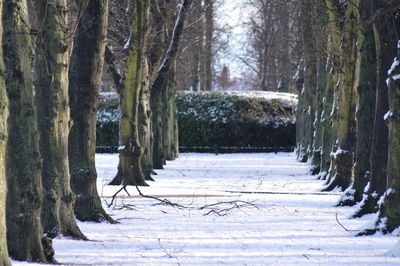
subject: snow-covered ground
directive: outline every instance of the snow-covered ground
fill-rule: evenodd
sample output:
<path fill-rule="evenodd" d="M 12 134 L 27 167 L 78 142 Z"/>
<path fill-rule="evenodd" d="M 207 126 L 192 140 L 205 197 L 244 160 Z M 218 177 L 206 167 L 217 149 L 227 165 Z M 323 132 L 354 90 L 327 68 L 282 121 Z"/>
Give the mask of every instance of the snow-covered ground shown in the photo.
<path fill-rule="evenodd" d="M 371 221 L 371 216 L 362 219 L 352 220 L 346 219 L 353 209 L 333 207 L 339 197 L 339 193 L 319 193 L 322 183 L 309 175 L 307 165 L 299 163 L 295 160 L 294 154 L 283 153 L 275 154 L 229 154 L 223 155 L 186 153 L 181 155 L 179 159 L 169 163 L 164 170 L 159 170 L 154 182 L 149 182 L 150 187 L 140 189 L 143 193 L 165 199 L 180 205 L 176 207 L 164 205 L 153 199 L 139 197 L 135 188 L 129 188 L 129 197 L 125 192 L 121 193 L 114 206 L 106 209 L 119 224 L 78 223 L 81 229 L 91 241 L 75 241 L 63 238 L 53 240 L 57 259 L 61 264 L 74 265 L 341 265 L 400 265 L 400 257 L 385 255 L 399 241 L 397 236 L 384 236 L 354 237 L 355 233 Z M 120 187 L 110 187 L 105 185 L 115 176 L 118 159 L 117 155 L 97 155 L 97 159 L 99 179 L 98 184 L 99 192 L 106 202 L 110 202 L 112 194 Z M 344 227 L 351 231 L 346 231 L 337 221 L 336 216 Z M 17 265 L 22 263 L 12 262 Z"/>

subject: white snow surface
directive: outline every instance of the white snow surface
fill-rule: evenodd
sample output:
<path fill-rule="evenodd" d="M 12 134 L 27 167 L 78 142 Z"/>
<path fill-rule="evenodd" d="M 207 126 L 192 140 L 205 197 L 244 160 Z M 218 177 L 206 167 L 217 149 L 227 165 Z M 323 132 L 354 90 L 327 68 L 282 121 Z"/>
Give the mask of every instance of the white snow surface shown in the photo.
<path fill-rule="evenodd" d="M 114 206 L 106 209 L 119 224 L 79 222 L 80 228 L 91 241 L 77 241 L 65 238 L 54 239 L 57 261 L 65 265 L 322 265 L 400 265 L 400 243 L 395 235 L 359 237 L 354 236 L 359 229 L 370 223 L 372 217 L 351 220 L 346 217 L 354 210 L 348 207 L 334 207 L 341 193 L 320 193 L 323 182 L 310 175 L 308 165 L 297 162 L 293 153 L 264 154 L 227 154 L 223 155 L 184 153 L 176 160 L 168 163 L 164 170 L 158 170 L 154 182 L 148 182 L 150 186 L 140 189 L 144 194 L 165 198 L 184 207 L 179 208 L 158 204 L 156 200 L 140 197 L 133 186 L 128 188 L 130 195 L 121 193 Z M 97 155 L 98 189 L 104 201 L 110 202 L 112 194 L 120 188 L 105 185 L 115 176 L 119 155 Z M 241 207 L 227 210 L 235 205 L 221 203 L 234 201 Z M 336 214 L 341 224 L 350 231 L 344 230 L 336 220 Z M 13 265 L 22 265 L 27 263 L 13 261 Z M 214 213 L 226 209 L 220 217 Z"/>

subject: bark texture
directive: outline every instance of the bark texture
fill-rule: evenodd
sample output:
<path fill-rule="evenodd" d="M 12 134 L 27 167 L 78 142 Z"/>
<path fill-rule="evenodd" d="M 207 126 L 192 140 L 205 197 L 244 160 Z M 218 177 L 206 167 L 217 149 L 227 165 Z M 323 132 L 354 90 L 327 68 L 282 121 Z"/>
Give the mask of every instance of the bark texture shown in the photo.
<path fill-rule="evenodd" d="M 6 223 L 6 198 L 7 188 L 5 166 L 6 166 L 5 161 L 6 157 L 5 156 L 6 149 L 8 136 L 7 126 L 8 112 L 8 101 L 7 94 L 5 86 L 4 67 L 3 58 L 3 50 L 1 45 L 0 47 L 0 265 L 6 266 L 11 265 L 9 259 L 8 251 L 7 246 Z M 0 22 L 0 43 L 2 43 L 3 26 Z M 3 6 L 3 2 L 0 2 L 0 11 L 2 12 Z M 0 16 L 2 16 L 2 13 L 0 13 Z"/>
<path fill-rule="evenodd" d="M 67 7 L 67 0 L 49 0 L 47 1 L 37 1 L 36 8 L 38 17 L 41 22 L 37 39 L 35 73 L 36 102 L 38 110 L 38 120 L 40 139 L 40 151 L 43 158 L 42 181 L 44 192 L 44 198 L 42 212 L 42 222 L 45 233 L 52 238 L 60 234 L 80 239 L 85 238 L 77 226 L 74 213 L 74 206 L 75 196 L 72 191 L 70 183 L 68 152 L 68 142 L 70 115 L 68 93 L 68 69 L 69 57 Z"/>
<path fill-rule="evenodd" d="M 397 56 L 393 64 L 395 67 L 390 70 L 389 75 L 389 104 L 390 110 L 385 117 L 389 126 L 389 145 L 388 154 L 387 177 L 387 188 L 384 200 L 380 210 L 380 216 L 377 222 L 377 229 L 386 233 L 390 233 L 397 229 L 400 225 L 400 144 L 400 39 L 398 42 L 398 49 Z M 400 26 L 400 19 L 397 19 L 397 26 Z M 385 225 L 383 227 L 379 228 L 380 223 Z"/>
<path fill-rule="evenodd" d="M 69 138 L 69 158 L 72 188 L 76 196 L 75 209 L 75 213 L 78 219 L 84 221 L 113 221 L 106 213 L 103 208 L 98 194 L 96 182 L 97 176 L 95 165 L 96 125 L 96 115 L 100 83 L 104 61 L 104 57 L 108 19 L 108 0 L 90 0 L 82 3 L 82 7 L 78 15 L 79 19 L 77 29 L 74 36 L 73 47 L 69 71 L 69 93 L 72 123 L 72 126 Z"/>
<path fill-rule="evenodd" d="M 148 21 L 150 1 L 142 1 L 136 0 L 131 2 L 132 14 L 133 23 L 130 38 L 126 75 L 123 88 L 119 91 L 120 99 L 120 105 L 121 115 L 119 127 L 119 162 L 117 175 L 110 184 L 115 185 L 136 185 L 141 186 L 146 185 L 144 173 L 142 167 L 144 163 L 144 148 L 150 146 L 150 143 L 146 144 L 143 138 L 141 143 L 141 133 L 145 133 L 149 128 L 143 123 L 146 118 L 142 115 L 148 115 L 145 110 L 145 103 L 139 100 L 144 100 L 145 93 L 148 89 L 148 74 L 146 58 L 146 47 L 148 31 Z"/>
<path fill-rule="evenodd" d="M 350 186 L 353 176 L 354 157 L 356 148 L 356 122 L 355 117 L 357 97 L 357 89 L 359 81 L 360 58 L 359 47 L 361 44 L 361 34 L 357 23 L 360 19 L 359 1 L 352 1 L 352 3 L 344 6 L 339 5 L 334 1 L 326 0 L 331 26 L 332 39 L 337 39 L 340 35 L 340 42 L 337 40 L 333 41 L 331 45 L 335 45 L 333 52 L 339 52 L 339 60 L 333 60 L 334 67 L 339 71 L 333 76 L 333 80 L 337 87 L 334 107 L 337 112 L 334 123 L 334 127 L 337 128 L 337 147 L 333 151 L 331 167 L 331 179 L 328 185 L 324 190 L 328 191 L 337 187 L 344 190 Z M 338 42 L 341 45 L 337 46 Z"/>
<path fill-rule="evenodd" d="M 8 188 L 7 199 L 7 235 L 8 249 L 12 259 L 45 262 L 52 262 L 54 253 L 51 246 L 51 240 L 44 237 L 40 218 L 43 199 L 41 179 L 41 159 L 39 149 L 39 139 L 37 125 L 36 114 L 33 103 L 33 77 L 32 73 L 34 49 L 28 17 L 27 0 L 8 0 L 3 2 L 3 24 L 4 28 L 3 41 L 5 72 L 5 80 L 9 102 L 9 111 L 8 128 L 9 136 L 6 154 L 6 172 Z"/>
<path fill-rule="evenodd" d="M 361 201 L 362 199 L 364 188 L 367 184 L 369 180 L 370 170 L 370 161 L 373 131 L 374 111 L 376 96 L 376 77 L 377 73 L 375 43 L 373 29 L 371 25 L 366 25 L 363 30 L 364 38 L 361 49 L 361 58 L 360 81 L 358 89 L 358 106 L 356 115 L 357 119 L 357 144 L 356 159 L 354 169 L 354 178 L 353 185 L 354 191 L 352 204 Z M 371 0 L 361 2 L 362 18 L 372 15 L 371 4 Z"/>
<path fill-rule="evenodd" d="M 176 129 L 176 118 L 170 117 L 170 127 L 164 123 L 168 121 L 162 121 L 163 112 L 168 112 L 168 108 L 171 108 L 169 114 L 174 113 L 173 106 L 168 107 L 168 100 L 171 104 L 173 97 L 171 89 L 171 78 L 174 74 L 174 65 L 178 50 L 179 41 L 184 29 L 184 24 L 191 1 L 189 0 L 182 0 L 179 9 L 171 35 L 166 52 L 161 57 L 160 65 L 155 74 L 154 80 L 151 86 L 151 101 L 152 115 L 153 137 L 153 167 L 156 169 L 162 169 L 166 159 L 164 149 L 168 141 L 176 139 Z M 174 131 L 174 136 L 166 136 L 165 133 Z M 161 28 L 168 28 L 168 24 L 164 24 Z M 174 144 L 176 152 L 177 143 Z M 171 96 L 170 100 L 167 99 Z M 172 143 L 168 143 L 169 146 Z"/>

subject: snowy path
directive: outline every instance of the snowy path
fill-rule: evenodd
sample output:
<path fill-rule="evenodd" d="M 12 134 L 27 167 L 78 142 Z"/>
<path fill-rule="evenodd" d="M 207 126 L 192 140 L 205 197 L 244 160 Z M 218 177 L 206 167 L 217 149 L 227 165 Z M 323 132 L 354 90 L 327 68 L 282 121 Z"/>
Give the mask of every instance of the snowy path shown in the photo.
<path fill-rule="evenodd" d="M 307 173 L 307 166 L 296 161 L 293 154 L 238 154 L 224 155 L 202 154 L 182 154 L 178 160 L 169 162 L 165 170 L 159 171 L 155 182 L 150 182 L 150 187 L 141 189 L 144 194 L 167 198 L 171 201 L 188 207 L 183 209 L 162 205 L 155 205 L 156 201 L 135 196 L 130 198 L 122 193 L 123 197 L 117 200 L 116 207 L 131 206 L 132 210 L 109 208 L 108 212 L 121 223 L 116 225 L 87 223 L 79 223 L 82 230 L 92 241 L 86 242 L 63 239 L 54 240 L 57 260 L 63 264 L 86 265 L 345 265 L 400 265 L 400 259 L 383 255 L 397 243 L 398 238 L 391 236 L 353 237 L 354 232 L 346 232 L 336 221 L 336 214 L 343 225 L 348 229 L 357 230 L 369 223 L 371 217 L 352 221 L 346 218 L 351 212 L 351 208 L 332 208 L 338 198 L 338 193 L 325 194 L 316 192 L 323 184 Z M 118 159 L 117 155 L 98 155 L 99 193 L 108 201 L 117 188 L 104 185 L 115 175 Z M 220 209 L 200 208 L 210 204 L 236 200 L 255 204 L 234 209 L 222 216 L 214 215 Z M 217 205 L 218 208 L 228 208 L 233 205 Z M 134 188 L 130 188 L 130 195 L 137 195 Z M 232 192 L 256 192 L 255 194 Z"/>

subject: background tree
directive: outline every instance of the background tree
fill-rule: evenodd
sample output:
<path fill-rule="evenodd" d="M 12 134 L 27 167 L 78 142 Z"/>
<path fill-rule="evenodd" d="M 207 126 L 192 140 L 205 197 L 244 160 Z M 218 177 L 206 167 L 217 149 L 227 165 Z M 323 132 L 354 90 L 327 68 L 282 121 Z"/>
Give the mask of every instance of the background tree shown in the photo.
<path fill-rule="evenodd" d="M 39 139 L 37 126 L 36 113 L 33 103 L 33 77 L 32 73 L 34 49 L 28 15 L 27 0 L 10 1 L 3 1 L 3 25 L 4 29 L 3 38 L 4 59 L 5 67 L 5 81 L 9 103 L 9 111 L 8 128 L 9 136 L 6 154 L 6 172 L 8 189 L 7 198 L 7 240 L 9 253 L 14 259 L 31 261 L 52 262 L 54 253 L 51 246 L 51 240 L 43 236 L 42 224 L 40 219 L 43 197 L 41 182 L 41 158 L 39 150 Z"/>
<path fill-rule="evenodd" d="M 79 10 L 77 27 L 74 33 L 73 46 L 69 70 L 69 93 L 72 123 L 69 139 L 69 157 L 72 189 L 76 195 L 75 212 L 78 219 L 84 221 L 112 221 L 109 215 L 107 215 L 103 208 L 98 194 L 96 181 L 97 177 L 95 165 L 96 129 L 96 115 L 100 85 L 103 67 L 108 19 L 108 0 L 91 0 L 87 1 L 79 1 Z"/>
<path fill-rule="evenodd" d="M 179 41 L 184 29 L 184 24 L 187 12 L 191 2 L 190 0 L 181 0 L 176 19 L 170 21 L 171 14 L 165 11 L 157 13 L 162 19 L 162 24 L 159 24 L 158 29 L 164 36 L 155 42 L 160 44 L 151 56 L 152 68 L 154 71 L 151 87 L 151 103 L 152 117 L 153 139 L 153 167 L 156 169 L 161 169 L 165 163 L 166 159 L 170 159 L 177 155 L 171 154 L 166 154 L 165 148 L 166 144 L 172 148 L 169 150 L 176 153 L 178 148 L 177 139 L 177 125 L 174 108 L 174 85 L 174 69 L 175 62 L 178 51 Z M 163 121 L 163 114 L 166 110 L 168 115 L 173 116 Z M 170 26 L 171 21 L 175 21 L 173 27 Z M 170 121 L 165 125 L 165 121 Z M 176 143 L 167 143 L 172 141 Z"/>
<path fill-rule="evenodd" d="M 251 0 L 245 1 L 245 8 L 251 12 L 248 21 L 244 23 L 248 31 L 248 43 L 246 47 L 246 51 L 241 58 L 241 62 L 248 68 L 253 80 L 253 88 L 260 90 L 268 90 L 286 92 L 290 91 L 296 93 L 294 84 L 291 78 L 295 73 L 300 57 L 298 43 L 301 42 L 301 30 L 297 21 L 300 17 L 298 12 L 301 1 L 291 1 Z"/>
<path fill-rule="evenodd" d="M 85 238 L 77 226 L 74 213 L 74 196 L 70 184 L 68 152 L 68 138 L 70 122 L 68 91 L 68 67 L 69 59 L 67 1 L 62 0 L 35 1 L 39 25 L 36 47 L 35 74 L 36 104 L 38 112 L 38 122 L 40 137 L 40 151 L 43 158 L 42 177 L 42 182 L 44 190 L 44 196 L 42 212 L 42 223 L 47 236 L 54 237 L 60 234 L 80 239 Z"/>

